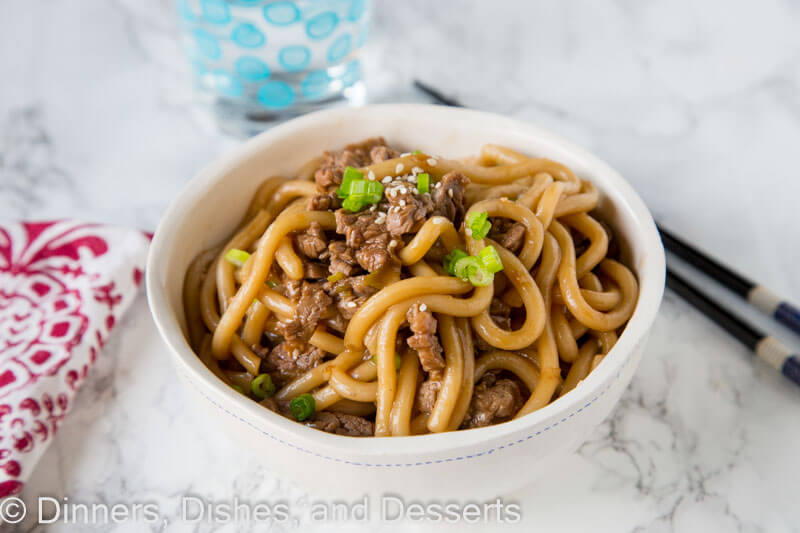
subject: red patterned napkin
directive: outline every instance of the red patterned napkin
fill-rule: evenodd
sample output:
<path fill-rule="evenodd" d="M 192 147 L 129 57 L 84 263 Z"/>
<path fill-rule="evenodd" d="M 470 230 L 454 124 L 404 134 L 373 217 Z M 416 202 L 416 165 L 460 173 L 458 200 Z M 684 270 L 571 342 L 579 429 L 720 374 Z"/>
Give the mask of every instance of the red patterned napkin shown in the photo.
<path fill-rule="evenodd" d="M 69 221 L 0 224 L 0 498 L 18 493 L 48 445 L 109 334 L 135 296 L 141 282 L 149 239 L 139 231 Z"/>

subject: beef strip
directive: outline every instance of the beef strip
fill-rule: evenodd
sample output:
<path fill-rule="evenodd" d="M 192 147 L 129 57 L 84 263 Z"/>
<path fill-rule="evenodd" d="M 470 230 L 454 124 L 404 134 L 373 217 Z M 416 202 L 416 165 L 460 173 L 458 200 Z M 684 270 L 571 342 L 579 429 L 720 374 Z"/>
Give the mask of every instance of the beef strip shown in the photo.
<path fill-rule="evenodd" d="M 365 303 L 367 299 L 378 291 L 376 288 L 368 286 L 364 283 L 365 275 L 347 277 L 333 283 L 328 282 L 324 287 L 327 293 L 333 300 L 336 305 L 336 309 L 344 320 L 350 320 L 359 308 Z"/>
<path fill-rule="evenodd" d="M 327 239 L 321 225 L 314 220 L 306 230 L 299 232 L 294 235 L 294 241 L 295 247 L 301 254 L 310 259 L 324 259 L 327 257 L 328 245 Z"/>
<path fill-rule="evenodd" d="M 358 261 L 355 256 L 355 251 L 343 241 L 332 241 L 328 247 L 330 255 L 330 263 L 329 270 L 332 275 L 339 272 L 346 276 L 352 276 L 360 270 Z"/>
<path fill-rule="evenodd" d="M 502 421 L 511 417 L 524 405 L 519 383 L 511 379 L 501 378 L 494 372 L 489 372 L 483 376 L 475 387 L 468 412 L 461 428 L 474 428 L 487 426 Z"/>
<path fill-rule="evenodd" d="M 424 223 L 434 209 L 434 205 L 430 195 L 425 194 L 421 195 L 416 192 L 416 186 L 412 183 L 397 180 L 386 186 L 384 192 L 387 206 L 382 210 L 387 212 L 385 225 L 387 230 L 394 236 L 399 236 L 417 231 Z"/>
<path fill-rule="evenodd" d="M 335 214 L 337 225 L 336 232 L 345 236 L 345 244 L 348 249 L 343 248 L 337 244 L 337 252 L 348 255 L 346 262 L 353 267 L 348 258 L 353 256 L 358 264 L 367 271 L 372 272 L 396 261 L 393 252 L 394 248 L 390 246 L 391 238 L 386 228 L 387 217 L 383 217 L 376 211 L 365 210 L 358 213 L 350 213 L 340 209 Z M 334 264 L 332 260 L 330 269 L 334 270 Z"/>
<path fill-rule="evenodd" d="M 396 156 L 396 151 L 387 147 L 384 138 L 379 137 L 368 139 L 360 143 L 348 145 L 343 150 L 327 151 L 323 154 L 320 166 L 315 173 L 314 177 L 318 190 L 322 193 L 329 193 L 335 191 L 341 183 L 344 170 L 348 166 L 359 168 L 366 166 L 374 162 L 379 162 Z"/>
<path fill-rule="evenodd" d="M 294 300 L 299 300 L 303 284 L 302 280 L 293 280 L 289 279 L 284 275 L 281 276 L 284 278 L 281 283 L 275 287 L 275 290 L 287 298 Z"/>
<path fill-rule="evenodd" d="M 385 222 L 379 222 L 379 213 L 376 211 L 365 210 L 358 213 L 350 213 L 342 209 L 335 211 L 336 227 L 336 232 L 341 235 L 345 235 L 345 241 L 348 246 L 355 249 L 359 248 L 372 239 L 383 236 L 387 231 Z"/>
<path fill-rule="evenodd" d="M 323 263 L 317 262 L 303 262 L 303 275 L 304 279 L 319 280 L 325 279 L 329 274 L 328 266 Z"/>
<path fill-rule="evenodd" d="M 317 366 L 322 360 L 324 356 L 324 351 L 312 345 L 302 342 L 284 341 L 272 349 L 265 360 L 268 369 L 272 371 L 272 377 L 281 383 L 285 383 L 297 377 L 307 371 Z"/>
<path fill-rule="evenodd" d="M 322 282 L 313 283 L 304 281 L 298 298 L 296 298 L 295 315 L 291 320 L 279 323 L 284 338 L 288 341 L 307 341 L 313 334 L 322 315 L 333 302 L 324 290 Z"/>
<path fill-rule="evenodd" d="M 415 406 L 419 412 L 428 414 L 432 412 L 438 393 L 441 388 L 441 380 L 432 378 L 421 383 L 415 401 Z"/>
<path fill-rule="evenodd" d="M 359 416 L 342 413 L 327 411 L 321 411 L 316 413 L 312 421 L 307 424 L 311 427 L 331 433 L 342 435 L 357 436 L 370 436 L 374 435 L 374 427 L 372 422 L 363 417 Z"/>
<path fill-rule="evenodd" d="M 424 307 L 424 304 L 415 304 L 408 309 L 406 317 L 413 335 L 407 339 L 408 346 L 417 351 L 422 368 L 433 375 L 440 375 L 445 366 L 445 362 L 442 356 L 442 348 L 436 335 L 437 322 L 432 313 Z"/>
<path fill-rule="evenodd" d="M 516 254 L 522 247 L 525 236 L 525 226 L 521 223 L 502 217 L 494 217 L 491 219 L 492 227 L 488 236 L 510 251 Z"/>
<path fill-rule="evenodd" d="M 434 205 L 433 214 L 442 216 L 451 220 L 457 228 L 460 224 L 465 211 L 465 200 L 464 193 L 469 181 L 463 174 L 456 172 L 450 172 L 444 176 L 433 188 L 431 196 Z"/>
<path fill-rule="evenodd" d="M 392 251 L 395 248 L 390 248 L 391 239 L 388 233 L 384 233 L 367 241 L 363 246 L 356 251 L 356 258 L 360 266 L 369 272 L 373 272 L 395 261 Z"/>
<path fill-rule="evenodd" d="M 510 318 L 511 312 L 511 308 L 500 299 L 498 298 L 493 298 L 489 310 L 490 316 L 497 325 L 502 328 L 507 330 L 511 330 L 511 322 Z"/>
<path fill-rule="evenodd" d="M 387 160 L 396 158 L 400 155 L 398 151 L 384 145 L 375 145 L 370 151 L 371 162 L 374 164 L 382 162 Z"/>
<path fill-rule="evenodd" d="M 307 203 L 307 209 L 311 211 L 322 211 L 338 209 L 341 205 L 341 201 L 335 193 L 324 193 L 322 194 L 318 194 L 310 197 Z"/>

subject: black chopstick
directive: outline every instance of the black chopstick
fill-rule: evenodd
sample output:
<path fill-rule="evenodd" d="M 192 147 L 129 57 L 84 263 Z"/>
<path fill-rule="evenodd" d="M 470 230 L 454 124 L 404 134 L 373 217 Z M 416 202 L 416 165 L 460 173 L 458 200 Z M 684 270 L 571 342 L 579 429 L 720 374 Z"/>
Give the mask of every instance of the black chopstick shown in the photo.
<path fill-rule="evenodd" d="M 413 82 L 414 86 L 441 104 L 454 107 L 464 107 L 461 103 L 454 99 L 444 96 L 440 91 L 416 79 Z"/>
<path fill-rule="evenodd" d="M 800 335 L 800 310 L 767 288 L 745 278 L 702 252 L 665 229 L 659 225 L 658 229 L 661 234 L 665 248 L 705 273 L 747 301 L 761 312 L 782 323 Z"/>
<path fill-rule="evenodd" d="M 729 312 L 668 268 L 666 276 L 666 285 L 685 300 L 756 353 L 756 355 L 778 370 L 796 384 L 800 386 L 800 357 L 795 355 L 775 338 L 764 334 Z"/>
<path fill-rule="evenodd" d="M 667 268 L 667 286 L 696 308 L 715 322 L 795 383 L 800 386 L 800 358 L 773 337 L 765 335 L 726 310 Z M 767 289 L 746 279 L 705 255 L 670 233 L 659 227 L 665 247 L 677 255 L 706 273 L 747 300 L 756 307 L 800 333 L 800 311 L 775 295 Z M 454 107 L 465 107 L 455 99 L 445 96 L 438 90 L 418 80 L 414 80 L 414 86 L 441 104 Z"/>

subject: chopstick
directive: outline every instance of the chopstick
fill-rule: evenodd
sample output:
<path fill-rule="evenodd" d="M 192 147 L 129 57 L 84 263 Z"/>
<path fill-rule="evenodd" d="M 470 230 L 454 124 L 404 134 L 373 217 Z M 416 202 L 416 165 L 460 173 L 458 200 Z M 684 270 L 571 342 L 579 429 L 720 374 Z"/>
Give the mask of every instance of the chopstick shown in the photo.
<path fill-rule="evenodd" d="M 800 385 L 800 357 L 794 354 L 774 337 L 763 334 L 719 305 L 668 268 L 665 281 L 669 288 L 728 332 L 753 351 L 759 357 L 778 370 L 795 384 Z M 746 279 L 692 247 L 672 234 L 658 227 L 666 248 L 743 297 L 758 309 L 800 333 L 800 311 L 767 289 Z M 441 104 L 453 107 L 465 107 L 455 99 L 445 96 L 438 90 L 418 80 L 414 80 L 414 86 Z"/>
<path fill-rule="evenodd" d="M 767 288 L 743 277 L 679 238 L 659 225 L 658 229 L 661 234 L 665 248 L 711 277 L 744 299 L 760 311 L 800 334 L 800 310 Z"/>
<path fill-rule="evenodd" d="M 414 86 L 441 104 L 454 107 L 465 107 L 461 103 L 454 99 L 445 96 L 438 90 L 418 80 L 416 78 L 413 82 Z"/>
<path fill-rule="evenodd" d="M 796 384 L 800 386 L 800 358 L 775 338 L 764 334 L 729 312 L 675 273 L 667 269 L 666 280 L 666 285 L 690 304 L 728 332 L 753 351 L 760 358 L 778 370 L 785 376 Z"/>

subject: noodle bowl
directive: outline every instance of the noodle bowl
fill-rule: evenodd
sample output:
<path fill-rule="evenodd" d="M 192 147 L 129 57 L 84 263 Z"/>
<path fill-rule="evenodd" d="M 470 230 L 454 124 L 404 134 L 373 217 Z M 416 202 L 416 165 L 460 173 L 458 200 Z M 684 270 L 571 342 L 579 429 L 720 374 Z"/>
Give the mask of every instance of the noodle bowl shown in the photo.
<path fill-rule="evenodd" d="M 472 158 L 457 161 L 422 152 L 400 153 L 378 138 L 322 154 L 289 176 L 268 178 L 256 191 L 237 231 L 218 247 L 199 254 L 187 270 L 182 291 L 190 341 L 199 358 L 219 379 L 271 410 L 321 430 L 347 435 L 401 436 L 445 432 L 493 425 L 531 414 L 576 388 L 606 358 L 633 313 L 640 292 L 636 277 L 617 255 L 618 244 L 611 230 L 594 213 L 600 195 L 594 186 L 554 160 L 531 157 L 499 145 L 487 145 Z"/>

